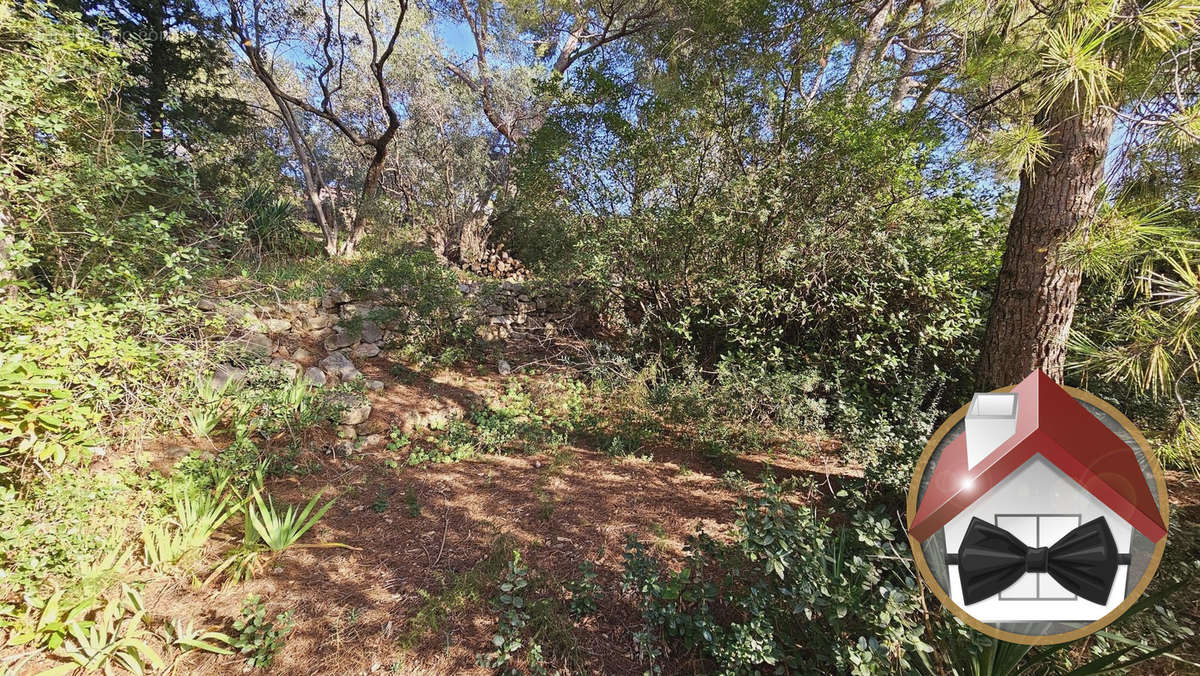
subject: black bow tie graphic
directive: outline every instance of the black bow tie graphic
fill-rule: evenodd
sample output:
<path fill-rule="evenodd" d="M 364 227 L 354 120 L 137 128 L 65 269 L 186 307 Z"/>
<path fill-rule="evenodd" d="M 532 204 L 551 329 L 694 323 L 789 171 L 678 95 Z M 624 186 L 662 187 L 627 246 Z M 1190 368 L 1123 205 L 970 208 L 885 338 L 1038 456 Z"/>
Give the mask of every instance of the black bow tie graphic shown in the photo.
<path fill-rule="evenodd" d="M 1112 534 L 1103 517 L 1099 517 L 1072 530 L 1049 547 L 1029 548 L 1009 532 L 976 517 L 972 518 L 957 555 L 947 555 L 947 564 L 958 564 L 965 604 L 972 604 L 997 594 L 1012 585 L 1027 572 L 1045 572 L 1064 588 L 1076 595 L 1097 604 L 1106 604 L 1118 565 L 1129 565 L 1129 555 L 1119 554 Z"/>

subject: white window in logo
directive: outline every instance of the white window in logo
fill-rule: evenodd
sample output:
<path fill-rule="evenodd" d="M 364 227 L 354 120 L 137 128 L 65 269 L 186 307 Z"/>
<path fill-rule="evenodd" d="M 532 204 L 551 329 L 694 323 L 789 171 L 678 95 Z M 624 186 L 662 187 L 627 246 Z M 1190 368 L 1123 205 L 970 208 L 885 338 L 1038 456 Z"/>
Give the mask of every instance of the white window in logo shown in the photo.
<path fill-rule="evenodd" d="M 1013 514 L 996 514 L 995 525 L 1009 532 L 1029 547 L 1050 547 L 1072 530 L 1081 525 L 1081 516 L 1076 514 L 1068 515 L 1059 514 L 1045 515 Z M 1061 586 L 1047 573 L 1026 573 L 1019 580 L 999 594 L 999 600 L 1024 600 L 1045 599 L 1074 600 L 1076 596 Z"/>

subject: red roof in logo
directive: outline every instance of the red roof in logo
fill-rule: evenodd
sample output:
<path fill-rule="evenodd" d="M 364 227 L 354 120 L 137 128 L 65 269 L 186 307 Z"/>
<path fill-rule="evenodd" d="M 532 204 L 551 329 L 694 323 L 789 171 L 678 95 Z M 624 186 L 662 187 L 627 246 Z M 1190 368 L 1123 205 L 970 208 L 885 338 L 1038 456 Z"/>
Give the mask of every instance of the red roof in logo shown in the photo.
<path fill-rule="evenodd" d="M 1146 482 L 1134 453 L 1130 447 L 1060 386 L 1038 369 L 1011 390 L 1018 395 L 1016 433 L 971 468 L 967 469 L 966 434 L 960 434 L 945 447 L 908 531 L 919 541 L 924 541 L 1036 454 L 1040 454 L 1152 541 L 1157 542 L 1166 534 L 1158 503 Z"/>

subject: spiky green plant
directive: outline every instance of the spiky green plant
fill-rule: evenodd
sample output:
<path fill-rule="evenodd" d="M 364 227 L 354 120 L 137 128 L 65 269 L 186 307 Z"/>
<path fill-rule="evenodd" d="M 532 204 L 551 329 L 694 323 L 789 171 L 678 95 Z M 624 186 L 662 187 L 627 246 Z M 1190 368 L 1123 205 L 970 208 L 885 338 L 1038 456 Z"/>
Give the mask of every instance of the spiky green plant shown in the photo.
<path fill-rule="evenodd" d="M 164 642 L 185 653 L 195 650 L 199 650 L 217 654 L 228 655 L 233 654 L 232 650 L 226 647 L 233 643 L 233 639 L 228 635 L 219 631 L 196 628 L 191 621 L 176 618 L 164 626 L 163 634 Z"/>
<path fill-rule="evenodd" d="M 320 492 L 312 497 L 304 507 L 299 509 L 293 505 L 289 505 L 284 509 L 277 508 L 272 497 L 263 498 L 262 491 L 256 489 L 246 509 L 246 518 L 248 526 L 248 535 L 251 533 L 269 549 L 275 552 L 282 551 L 293 545 L 324 516 L 336 501 L 336 498 L 317 509 L 316 506 L 321 496 Z M 336 543 L 313 546 L 345 546 Z"/>

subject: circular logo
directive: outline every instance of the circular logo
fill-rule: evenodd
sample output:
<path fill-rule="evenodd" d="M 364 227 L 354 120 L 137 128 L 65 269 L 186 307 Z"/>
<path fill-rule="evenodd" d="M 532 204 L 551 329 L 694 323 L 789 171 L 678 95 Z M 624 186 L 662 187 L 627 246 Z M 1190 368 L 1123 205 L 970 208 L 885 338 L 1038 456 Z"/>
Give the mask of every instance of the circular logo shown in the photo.
<path fill-rule="evenodd" d="M 1084 391 L 1059 385 L 1037 370 L 1017 385 L 979 394 L 947 419 L 930 439 L 918 461 L 908 495 L 907 518 L 912 551 L 924 581 L 945 606 L 968 625 L 992 637 L 1015 643 L 1046 644 L 1065 642 L 1093 633 L 1117 619 L 1145 590 L 1159 564 L 1166 541 L 1168 506 L 1165 480 L 1145 438 L 1129 420 L 1108 403 Z"/>

